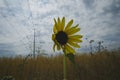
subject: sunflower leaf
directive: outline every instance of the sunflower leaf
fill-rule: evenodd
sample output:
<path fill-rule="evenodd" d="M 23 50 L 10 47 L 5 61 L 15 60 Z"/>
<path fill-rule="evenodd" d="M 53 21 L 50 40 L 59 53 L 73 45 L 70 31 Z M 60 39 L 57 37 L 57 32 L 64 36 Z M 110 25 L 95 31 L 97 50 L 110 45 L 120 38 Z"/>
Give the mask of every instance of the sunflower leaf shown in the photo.
<path fill-rule="evenodd" d="M 76 64 L 75 59 L 75 57 L 73 53 L 70 53 L 66 54 L 66 55 L 70 61 L 71 63 L 75 65 Z"/>

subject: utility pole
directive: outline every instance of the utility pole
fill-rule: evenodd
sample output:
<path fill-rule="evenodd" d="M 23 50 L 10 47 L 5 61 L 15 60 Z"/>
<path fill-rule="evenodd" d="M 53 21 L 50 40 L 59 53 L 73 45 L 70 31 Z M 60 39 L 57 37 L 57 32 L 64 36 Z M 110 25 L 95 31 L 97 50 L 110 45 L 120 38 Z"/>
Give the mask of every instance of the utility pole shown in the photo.
<path fill-rule="evenodd" d="M 35 27 L 34 29 L 34 35 L 33 46 L 33 57 L 35 60 Z"/>

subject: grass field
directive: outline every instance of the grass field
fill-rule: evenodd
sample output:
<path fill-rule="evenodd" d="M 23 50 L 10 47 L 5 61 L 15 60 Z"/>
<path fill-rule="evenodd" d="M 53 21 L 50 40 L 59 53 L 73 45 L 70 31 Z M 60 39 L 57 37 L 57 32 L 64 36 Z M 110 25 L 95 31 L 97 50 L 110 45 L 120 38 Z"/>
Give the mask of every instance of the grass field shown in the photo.
<path fill-rule="evenodd" d="M 31 58 L 32 57 L 26 58 L 22 57 L 8 58 L 0 58 L 0 76 L 1 80 L 3 80 L 3 79 L 2 78 L 6 76 L 11 76 L 16 80 L 63 80 L 63 56 L 61 55 L 57 55 L 59 56 L 54 56 L 48 57 L 40 56 L 35 59 Z M 107 52 L 109 51 L 105 51 L 98 53 L 94 53 L 94 55 L 87 54 L 83 54 L 77 55 L 76 54 L 75 59 L 77 63 L 78 64 L 76 70 L 74 67 L 69 61 L 68 59 L 67 62 L 67 79 L 70 80 L 120 80 L 120 51 L 115 51 Z M 9 79 L 4 79 L 4 80 L 8 80 Z"/>

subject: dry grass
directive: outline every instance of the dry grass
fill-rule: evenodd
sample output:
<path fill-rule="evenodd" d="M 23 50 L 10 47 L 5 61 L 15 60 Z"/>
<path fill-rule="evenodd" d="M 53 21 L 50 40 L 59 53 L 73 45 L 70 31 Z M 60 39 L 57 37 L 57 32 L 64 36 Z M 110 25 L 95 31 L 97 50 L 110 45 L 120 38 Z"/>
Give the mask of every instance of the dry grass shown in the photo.
<path fill-rule="evenodd" d="M 14 77 L 15 79 L 16 80 L 63 80 L 63 59 L 61 55 L 57 56 L 51 57 L 46 57 L 40 56 L 35 59 L 31 58 L 29 58 L 26 60 L 25 61 L 23 57 L 7 58 L 0 58 L 0 77 L 7 76 L 9 75 Z M 75 70 L 73 66 L 68 60 L 67 66 L 67 70 L 68 76 L 67 74 L 68 80 L 103 80 L 120 80 L 120 51 L 109 52 L 105 51 L 104 52 L 98 53 L 97 53 L 94 55 L 84 54 L 78 55 L 76 56 L 76 60 L 78 64 L 78 68 L 76 69 Z"/>

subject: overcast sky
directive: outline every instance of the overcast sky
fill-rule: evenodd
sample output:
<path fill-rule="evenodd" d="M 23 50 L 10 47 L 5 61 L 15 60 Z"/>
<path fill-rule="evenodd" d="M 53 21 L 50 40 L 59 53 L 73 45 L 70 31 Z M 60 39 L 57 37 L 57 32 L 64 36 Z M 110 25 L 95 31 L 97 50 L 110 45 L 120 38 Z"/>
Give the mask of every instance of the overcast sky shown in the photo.
<path fill-rule="evenodd" d="M 84 36 L 83 41 L 81 45 L 81 49 L 78 50 L 82 52 L 83 52 L 87 50 L 89 47 L 89 40 L 95 40 L 96 42 L 100 41 L 104 41 L 103 45 L 110 49 L 120 48 L 120 44 L 120 0 L 0 0 L 0 56 L 5 55 L 23 54 L 27 54 L 31 52 L 33 40 L 33 30 L 35 27 L 36 37 L 36 47 L 46 51 L 52 53 L 52 47 L 53 43 L 51 39 L 51 36 L 53 32 L 52 30 L 54 22 L 53 19 L 56 18 L 65 16 L 67 23 L 70 19 L 74 19 L 74 24 L 79 24 L 81 31 L 77 34 L 81 34 Z M 88 41 L 85 39 L 88 38 Z"/>

